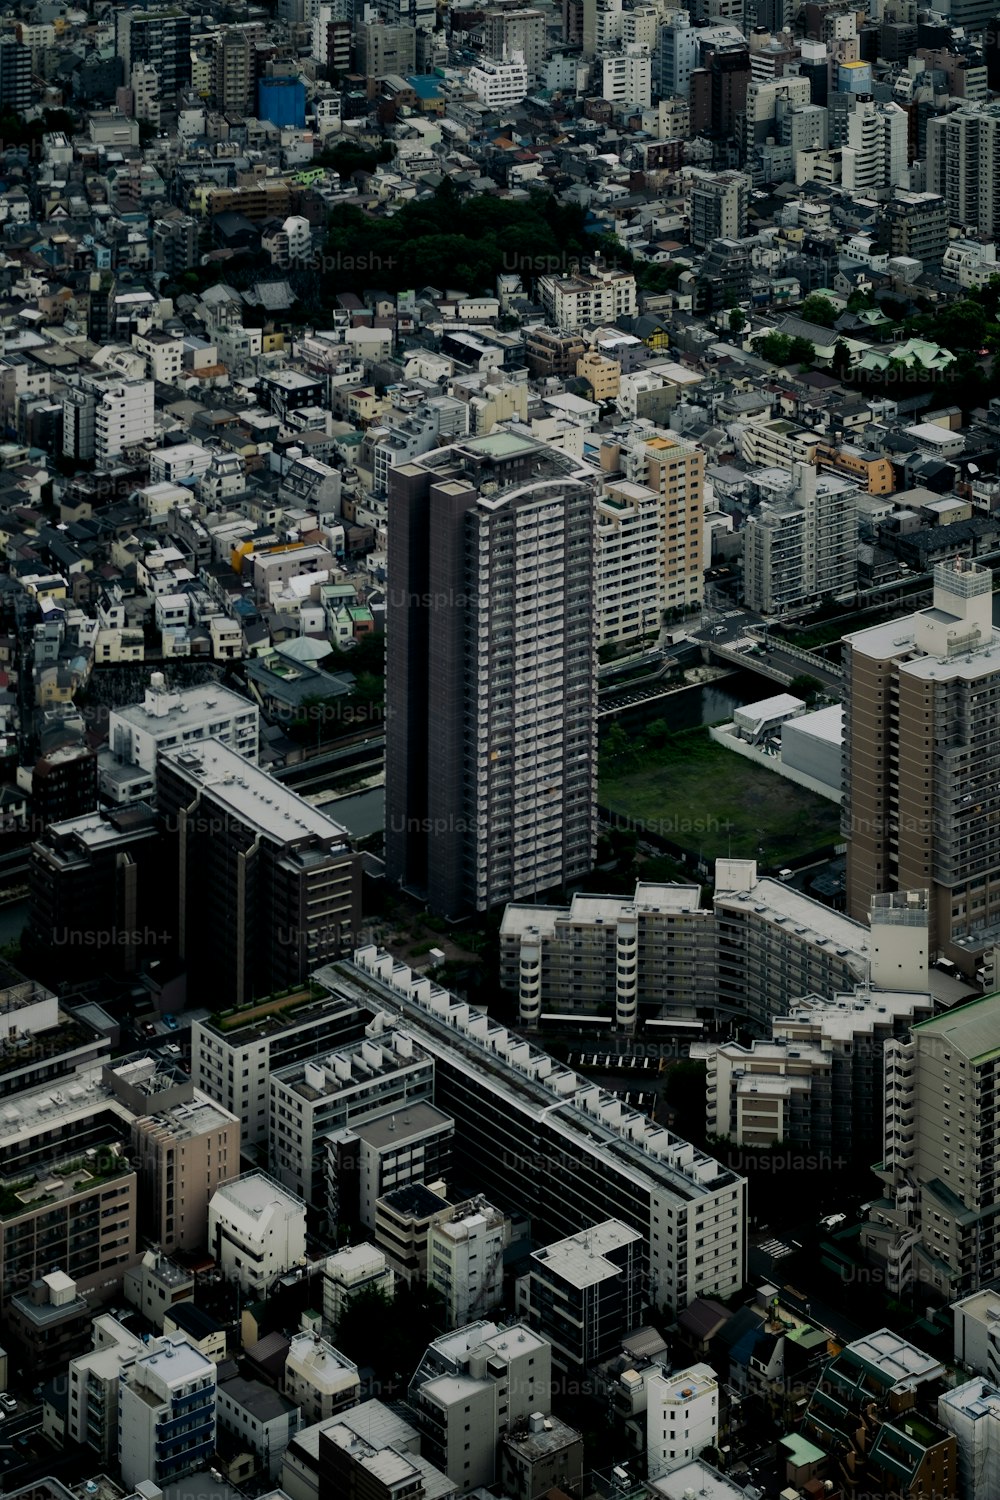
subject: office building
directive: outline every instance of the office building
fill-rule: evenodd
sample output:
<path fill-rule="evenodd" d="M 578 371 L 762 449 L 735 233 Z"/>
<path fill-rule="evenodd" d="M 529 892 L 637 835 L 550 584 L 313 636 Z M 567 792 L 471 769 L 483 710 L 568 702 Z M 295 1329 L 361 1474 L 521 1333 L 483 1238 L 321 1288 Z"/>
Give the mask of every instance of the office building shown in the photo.
<path fill-rule="evenodd" d="M 521 1322 L 499 1329 L 495 1323 L 480 1320 L 436 1339 L 427 1350 L 411 1380 L 408 1395 L 423 1454 L 458 1485 L 461 1494 L 481 1486 L 493 1486 L 498 1476 L 498 1446 L 502 1435 L 535 1412 L 548 1413 L 551 1408 L 552 1351 L 546 1341 Z"/>
<path fill-rule="evenodd" d="M 249 1172 L 217 1188 L 210 1201 L 208 1212 L 208 1242 L 210 1251 L 225 1274 L 238 1281 L 244 1292 L 258 1298 L 266 1296 L 279 1278 L 305 1263 L 306 1233 L 306 1212 L 304 1203 L 263 1172 Z"/>
<path fill-rule="evenodd" d="M 216 1188 L 239 1171 L 240 1127 L 238 1118 L 196 1089 L 180 1066 L 161 1054 L 140 1052 L 104 1065 L 103 1081 L 137 1117 L 132 1126 L 132 1145 L 143 1204 L 145 1233 L 165 1252 L 198 1250 L 207 1240 L 209 1202 Z"/>
<path fill-rule="evenodd" d="M 795 465 L 795 485 L 789 494 L 764 503 L 746 525 L 744 575 L 747 606 L 766 614 L 782 614 L 855 589 L 857 577 L 857 488 L 851 481 L 832 474 L 820 473 L 810 464 Z"/>
<path fill-rule="evenodd" d="M 159 77 L 162 97 L 174 97 L 191 84 L 191 14 L 178 8 L 146 10 L 132 9 L 115 12 L 116 54 L 122 58 L 125 78 L 130 77 L 135 63 L 145 63 L 154 68 Z"/>
<path fill-rule="evenodd" d="M 428 1277 L 430 1237 L 435 1227 L 451 1218 L 454 1209 L 447 1200 L 445 1183 L 438 1181 L 425 1184 L 415 1183 L 390 1189 L 376 1203 L 375 1240 L 397 1278 L 409 1286 L 426 1284 Z"/>
<path fill-rule="evenodd" d="M 619 1351 L 627 1334 L 642 1323 L 647 1299 L 645 1243 L 641 1234 L 616 1220 L 610 1219 L 532 1252 L 528 1273 L 517 1281 L 517 1312 L 551 1345 L 553 1366 L 564 1374 L 581 1374 Z"/>
<path fill-rule="evenodd" d="M 686 176 L 690 183 L 690 234 L 692 247 L 704 249 L 716 238 L 741 239 L 746 233 L 751 186 L 749 178 L 741 172 L 712 173 L 691 168 Z"/>
<path fill-rule="evenodd" d="M 1000 916 L 1000 838 L 994 822 L 999 774 L 996 768 L 995 706 L 1000 688 L 999 638 L 992 624 L 992 574 L 988 568 L 961 558 L 935 566 L 933 607 L 845 638 L 844 796 L 842 829 L 847 840 L 847 911 L 862 916 L 873 892 L 923 888 L 930 891 L 930 947 L 973 975 L 983 953 L 992 946 Z"/>
<path fill-rule="evenodd" d="M 360 869 L 344 829 L 270 776 L 248 763 L 235 749 L 210 739 L 160 754 L 157 775 L 159 814 L 173 841 L 177 862 L 177 903 L 164 903 L 177 925 L 179 955 L 213 992 L 216 1004 L 237 1003 L 300 985 L 315 966 L 344 949 L 360 918 Z"/>
<path fill-rule="evenodd" d="M 30 107 L 32 99 L 32 49 L 19 41 L 15 35 L 6 35 L 0 39 L 0 106 L 10 115 L 18 115 Z"/>
<path fill-rule="evenodd" d="M 408 1103 L 398 1114 L 395 1110 L 341 1128 L 327 1137 L 328 1211 L 332 1222 L 353 1222 L 368 1230 L 374 1229 L 377 1202 L 388 1190 L 410 1184 L 450 1177 L 455 1122 L 429 1102 Z"/>
<path fill-rule="evenodd" d="M 445 448 L 392 470 L 389 493 L 386 695 L 386 866 L 389 877 L 409 889 L 420 889 L 435 912 L 485 911 L 505 901 L 557 887 L 590 871 L 596 847 L 596 648 L 593 612 L 593 472 L 558 450 L 503 432 Z"/>
<path fill-rule="evenodd" d="M 446 1328 L 458 1328 L 491 1313 L 501 1304 L 503 1292 L 503 1253 L 510 1239 L 510 1222 L 504 1214 L 480 1197 L 454 1206 L 453 1217 L 431 1227 L 428 1244 L 428 1282 L 443 1298 Z"/>
<path fill-rule="evenodd" d="M 655 1479 L 697 1459 L 705 1449 L 717 1447 L 719 1436 L 719 1383 L 715 1371 L 707 1364 L 700 1363 L 671 1373 L 664 1371 L 652 1375 L 647 1383 L 646 1434 L 646 1450 L 649 1478 Z"/>
<path fill-rule="evenodd" d="M 908 1038 L 886 1043 L 884 1157 L 876 1172 L 886 1186 L 886 1195 L 874 1204 L 861 1243 L 884 1266 L 889 1290 L 927 1283 L 949 1300 L 981 1289 L 1000 1275 L 1000 1246 L 995 1225 L 995 1179 L 998 1142 L 992 1106 L 997 1058 L 995 1039 L 1000 1022 L 1000 994 L 963 1004 L 914 1026 Z"/>
<path fill-rule="evenodd" d="M 118 1454 L 118 1412 L 122 1369 L 143 1352 L 143 1339 L 130 1332 L 112 1316 L 105 1314 L 92 1319 L 92 1349 L 72 1359 L 68 1366 L 68 1398 L 66 1431 L 69 1441 L 92 1448 L 103 1463 L 116 1462 Z"/>
<path fill-rule="evenodd" d="M 528 93 L 528 77 L 526 65 L 522 57 L 516 55 L 511 60 L 497 60 L 483 57 L 469 69 L 467 82 L 470 89 L 481 103 L 489 109 L 501 109 L 514 107 L 522 102 Z"/>
<path fill-rule="evenodd" d="M 328 1419 L 344 1409 L 357 1405 L 360 1391 L 360 1379 L 357 1366 L 316 1333 L 304 1331 L 292 1336 L 286 1359 L 283 1377 L 284 1393 L 301 1413 L 303 1425 Z"/>
<path fill-rule="evenodd" d="M 927 121 L 926 184 L 928 190 L 941 195 L 946 201 L 949 223 L 994 240 L 1000 233 L 1000 105 L 981 104 L 963 104 L 948 114 Z"/>
<path fill-rule="evenodd" d="M 633 43 L 620 51 L 604 55 L 602 62 L 602 97 L 616 109 L 648 108 L 652 100 L 652 62 L 648 48 Z"/>
<path fill-rule="evenodd" d="M 220 684 L 193 685 L 178 691 L 168 689 L 162 673 L 153 672 L 142 704 L 112 710 L 109 716 L 108 731 L 110 757 L 114 767 L 138 767 L 152 779 L 154 797 L 157 760 L 162 751 L 210 738 L 230 747 L 252 765 L 257 765 L 260 713 L 256 704 Z M 114 771 L 102 777 L 102 788 L 108 796 L 114 776 Z"/>
<path fill-rule="evenodd" d="M 370 79 L 379 79 L 391 73 L 409 77 L 416 67 L 416 31 L 409 25 L 388 26 L 379 20 L 360 23 L 356 30 L 356 69 Z"/>
<path fill-rule="evenodd" d="M 501 1209 L 530 1216 L 536 1236 L 557 1239 L 613 1216 L 641 1234 L 650 1244 L 650 1301 L 680 1307 L 708 1291 L 725 1296 L 743 1282 L 745 1182 L 715 1161 L 559 1065 L 536 1048 L 372 947 L 357 951 L 354 962 L 322 971 L 332 990 L 362 997 L 382 1016 L 373 1022 L 391 1033 L 397 1018 L 435 1060 L 434 1103 L 456 1120 L 456 1172 Z"/>
<path fill-rule="evenodd" d="M 366 1018 L 355 1004 L 344 1001 L 331 1003 L 320 988 L 309 984 L 267 1004 L 266 1014 L 260 1014 L 256 1006 L 222 1012 L 212 1019 L 193 1019 L 191 1026 L 191 1077 L 196 1086 L 240 1119 L 242 1145 L 255 1145 L 267 1139 L 270 1075 L 362 1038 Z"/>
<path fill-rule="evenodd" d="M 433 1101 L 434 1060 L 422 1046 L 403 1030 L 387 1036 L 372 1036 L 370 1025 L 363 1040 L 339 1047 L 335 1052 L 295 1063 L 270 1075 L 269 1113 L 271 1161 L 280 1181 L 315 1207 L 337 1213 L 338 1202 L 327 1204 L 327 1195 L 336 1182 L 335 1173 L 331 1182 L 327 1138 L 343 1128 L 398 1112 L 400 1119 L 415 1105 Z"/>
<path fill-rule="evenodd" d="M 217 1366 L 179 1333 L 155 1340 L 121 1370 L 119 1396 L 119 1460 L 124 1483 L 132 1488 L 148 1480 L 160 1487 L 204 1468 L 215 1449 Z"/>
<path fill-rule="evenodd" d="M 482 23 L 485 55 L 492 58 L 512 57 L 516 54 L 523 56 L 529 86 L 534 87 L 540 79 L 547 51 L 546 18 L 542 11 L 533 9 L 488 10 Z"/>
<path fill-rule="evenodd" d="M 661 98 L 689 97 L 691 74 L 699 64 L 698 30 L 693 26 L 690 14 L 684 10 L 676 10 L 666 15 L 659 29 L 658 42 L 654 65 L 654 76 L 657 92 Z"/>
<path fill-rule="evenodd" d="M 366 1242 L 344 1248 L 328 1257 L 323 1266 L 323 1296 L 322 1307 L 324 1322 L 335 1328 L 346 1308 L 354 1297 L 374 1291 L 390 1299 L 394 1296 L 395 1273 L 387 1264 L 385 1255 L 378 1247 Z"/>
<path fill-rule="evenodd" d="M 271 1481 L 279 1480 L 285 1450 L 299 1430 L 302 1418 L 298 1405 L 263 1382 L 236 1376 L 222 1382 L 218 1387 L 217 1402 L 217 1420 L 219 1431 L 255 1455 L 260 1467 Z"/>

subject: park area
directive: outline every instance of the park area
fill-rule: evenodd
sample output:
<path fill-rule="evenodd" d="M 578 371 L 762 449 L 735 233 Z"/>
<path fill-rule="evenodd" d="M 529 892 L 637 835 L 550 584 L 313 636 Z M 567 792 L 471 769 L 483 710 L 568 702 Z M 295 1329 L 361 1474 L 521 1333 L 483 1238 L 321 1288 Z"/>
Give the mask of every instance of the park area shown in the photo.
<path fill-rule="evenodd" d="M 632 755 L 614 749 L 602 755 L 599 800 L 601 807 L 629 822 L 638 834 L 662 838 L 709 863 L 720 857 L 753 858 L 765 869 L 775 869 L 812 852 L 825 850 L 840 841 L 838 806 L 715 744 L 703 728 L 672 735 L 658 746 L 641 740 Z"/>

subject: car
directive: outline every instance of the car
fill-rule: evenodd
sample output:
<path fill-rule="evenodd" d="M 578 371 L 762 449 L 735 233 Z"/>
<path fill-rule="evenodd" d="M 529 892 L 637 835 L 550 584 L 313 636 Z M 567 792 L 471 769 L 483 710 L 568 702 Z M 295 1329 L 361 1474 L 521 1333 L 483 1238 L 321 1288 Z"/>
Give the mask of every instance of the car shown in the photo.
<path fill-rule="evenodd" d="M 174 1043 L 171 1043 L 166 1046 L 164 1050 L 169 1055 L 175 1057 L 180 1057 L 182 1054 L 182 1050 L 180 1046 Z"/>
<path fill-rule="evenodd" d="M 143 1026 L 142 1029 L 145 1035 L 150 1036 L 155 1035 L 155 1024 L 146 1022 Z"/>
<path fill-rule="evenodd" d="M 5 1393 L 0 1396 L 0 1405 L 4 1410 L 9 1411 L 17 1410 L 17 1399 L 8 1393 Z"/>
<path fill-rule="evenodd" d="M 165 1014 L 163 1017 L 163 1023 L 167 1029 L 173 1031 L 179 1029 L 179 1024 L 175 1016 L 171 1014 Z"/>
<path fill-rule="evenodd" d="M 846 1215 L 842 1213 L 837 1213 L 826 1216 L 820 1220 L 820 1225 L 825 1228 L 832 1229 L 846 1222 Z"/>

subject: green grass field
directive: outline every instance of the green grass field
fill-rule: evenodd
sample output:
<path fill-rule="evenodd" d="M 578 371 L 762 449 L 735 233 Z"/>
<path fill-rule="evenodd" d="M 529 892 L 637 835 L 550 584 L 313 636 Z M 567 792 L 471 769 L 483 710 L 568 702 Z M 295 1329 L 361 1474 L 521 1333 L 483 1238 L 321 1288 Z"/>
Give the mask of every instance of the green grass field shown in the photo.
<path fill-rule="evenodd" d="M 657 834 L 710 862 L 720 857 L 755 858 L 765 867 L 778 867 L 795 858 L 840 842 L 839 809 L 835 804 L 793 784 L 776 773 L 757 766 L 711 741 L 706 730 L 696 730 L 675 736 L 662 747 L 642 750 L 636 765 L 612 773 L 602 766 L 599 794 L 600 805 L 631 819 L 639 830 Z"/>

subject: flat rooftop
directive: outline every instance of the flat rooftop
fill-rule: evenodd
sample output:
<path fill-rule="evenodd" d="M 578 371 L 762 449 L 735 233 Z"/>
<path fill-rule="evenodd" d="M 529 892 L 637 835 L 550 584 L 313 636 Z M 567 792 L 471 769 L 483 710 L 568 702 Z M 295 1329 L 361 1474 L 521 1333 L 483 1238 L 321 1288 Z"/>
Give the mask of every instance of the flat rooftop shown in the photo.
<path fill-rule="evenodd" d="M 431 1132 L 440 1133 L 455 1127 L 452 1118 L 425 1101 L 401 1106 L 387 1114 L 362 1123 L 353 1123 L 347 1127 L 352 1134 L 376 1150 L 380 1150 L 421 1138 Z"/>
<path fill-rule="evenodd" d="M 622 1274 L 622 1267 L 609 1258 L 610 1253 L 630 1245 L 643 1244 L 642 1235 L 615 1220 L 609 1220 L 533 1252 L 532 1259 L 552 1271 L 562 1280 L 577 1288 L 587 1288 Z"/>
<path fill-rule="evenodd" d="M 273 777 L 250 764 L 239 754 L 215 739 L 207 739 L 197 744 L 165 752 L 160 762 L 171 767 L 194 787 L 204 789 L 235 818 L 261 831 L 280 844 L 308 836 L 347 848 L 349 837 L 346 830 Z"/>

